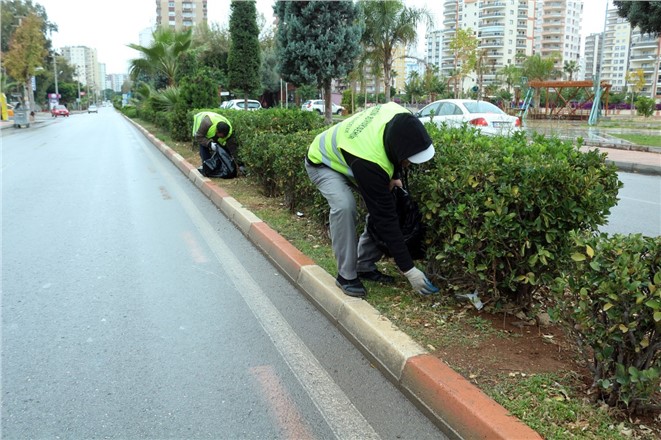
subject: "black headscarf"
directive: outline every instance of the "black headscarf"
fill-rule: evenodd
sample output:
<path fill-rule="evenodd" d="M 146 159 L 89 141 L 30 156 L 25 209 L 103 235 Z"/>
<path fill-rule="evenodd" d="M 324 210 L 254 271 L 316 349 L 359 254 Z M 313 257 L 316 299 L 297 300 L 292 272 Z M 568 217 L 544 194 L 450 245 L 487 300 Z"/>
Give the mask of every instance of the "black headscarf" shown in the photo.
<path fill-rule="evenodd" d="M 432 144 L 432 140 L 420 120 L 412 114 L 408 113 L 399 113 L 391 121 L 386 124 L 383 137 L 385 149 L 389 159 L 394 164 L 396 169 L 400 169 L 402 161 L 412 156 L 425 150 Z"/>

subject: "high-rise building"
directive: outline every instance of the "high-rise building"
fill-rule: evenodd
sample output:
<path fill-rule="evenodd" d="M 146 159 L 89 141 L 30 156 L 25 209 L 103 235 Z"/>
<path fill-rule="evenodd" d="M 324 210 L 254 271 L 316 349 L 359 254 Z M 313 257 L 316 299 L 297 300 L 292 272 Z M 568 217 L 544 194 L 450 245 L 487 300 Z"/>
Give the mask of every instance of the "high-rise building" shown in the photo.
<path fill-rule="evenodd" d="M 61 49 L 62 56 L 66 59 L 69 64 L 75 67 L 75 72 L 74 79 L 79 81 L 85 93 L 91 93 L 95 98 L 106 83 L 101 81 L 101 79 L 96 49 L 83 46 L 68 46 Z"/>
<path fill-rule="evenodd" d="M 427 64 L 435 65 L 440 69 L 442 61 L 441 53 L 442 53 L 443 32 L 439 29 L 436 30 L 428 31 L 426 35 L 425 60 Z"/>
<path fill-rule="evenodd" d="M 643 70 L 645 81 L 645 86 L 639 93 L 644 96 L 651 97 L 655 99 L 661 95 L 661 83 L 659 80 L 659 76 L 661 57 L 661 36 L 655 37 L 641 33 L 637 27 L 633 32 L 631 38 L 628 72 L 635 72 L 639 70 Z M 656 86 L 653 82 L 656 81 Z"/>
<path fill-rule="evenodd" d="M 585 50 L 583 58 L 584 64 L 581 69 L 582 77 L 586 80 L 594 80 L 600 67 L 600 56 L 603 44 L 603 33 L 592 33 L 586 39 L 585 46 Z"/>
<path fill-rule="evenodd" d="M 562 70 L 564 63 L 573 61 L 578 63 L 580 55 L 580 49 L 581 43 L 580 32 L 583 10 L 583 0 L 538 0 L 535 22 L 534 40 L 535 44 L 535 52 L 545 58 L 555 54 L 560 56 L 555 68 Z"/>
<path fill-rule="evenodd" d="M 609 82 L 612 85 L 611 90 L 614 92 L 621 92 L 626 90 L 626 75 L 628 68 L 629 53 L 631 45 L 631 27 L 628 21 L 617 14 L 617 9 L 608 9 L 607 14 L 606 25 L 603 48 L 604 52 L 602 57 L 603 63 L 600 76 L 601 80 Z"/>
<path fill-rule="evenodd" d="M 156 26 L 166 26 L 177 31 L 187 29 L 193 27 L 198 24 L 207 22 L 207 0 L 156 0 Z"/>
<path fill-rule="evenodd" d="M 445 0 L 441 49 L 441 73 L 447 77 L 452 76 L 452 72 L 460 67 L 460 62 L 450 47 L 450 43 L 455 37 L 457 29 L 471 29 L 479 42 L 478 48 L 481 66 L 479 79 L 475 76 L 464 80 L 463 89 L 480 82 L 485 86 L 495 81 L 500 69 L 515 62 L 517 55 L 532 55 L 533 49 L 534 12 L 534 0 Z"/>

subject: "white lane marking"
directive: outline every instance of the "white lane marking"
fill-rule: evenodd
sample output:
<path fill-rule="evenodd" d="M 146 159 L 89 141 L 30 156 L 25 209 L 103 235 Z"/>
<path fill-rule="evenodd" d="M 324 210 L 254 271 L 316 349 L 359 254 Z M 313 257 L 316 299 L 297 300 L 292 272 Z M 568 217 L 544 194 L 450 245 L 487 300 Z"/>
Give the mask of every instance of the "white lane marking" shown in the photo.
<path fill-rule="evenodd" d="M 659 205 L 659 201 L 653 201 L 645 200 L 629 197 L 624 196 L 622 197 L 618 197 L 622 200 L 634 201 L 635 202 L 644 203 L 654 205 Z"/>
<path fill-rule="evenodd" d="M 377 439 L 381 438 L 334 381 L 276 308 L 228 247 L 171 175 L 171 170 L 167 170 L 156 158 L 148 146 L 142 146 L 145 152 L 159 170 L 159 174 L 168 181 L 168 186 L 176 196 L 187 214 L 196 226 L 202 236 L 216 256 L 218 261 L 258 321 L 270 338 L 286 363 L 303 387 L 338 439 Z"/>

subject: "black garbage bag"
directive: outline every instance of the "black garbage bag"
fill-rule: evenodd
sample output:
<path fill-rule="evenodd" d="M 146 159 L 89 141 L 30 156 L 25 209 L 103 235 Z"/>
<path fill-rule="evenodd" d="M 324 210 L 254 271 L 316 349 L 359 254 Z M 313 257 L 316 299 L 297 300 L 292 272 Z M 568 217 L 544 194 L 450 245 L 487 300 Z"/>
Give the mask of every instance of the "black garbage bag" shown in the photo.
<path fill-rule="evenodd" d="M 237 176 L 237 166 L 231 154 L 223 148 L 218 148 L 211 157 L 203 162 L 202 173 L 205 176 L 211 178 L 218 178 L 229 179 Z"/>
<path fill-rule="evenodd" d="M 396 210 L 398 215 L 400 228 L 404 237 L 404 241 L 413 260 L 420 260 L 424 258 L 426 253 L 426 246 L 424 241 L 426 229 L 423 220 L 418 204 L 411 196 L 407 189 L 400 187 L 394 187 L 392 193 L 395 201 Z M 383 239 L 379 237 L 373 224 L 367 216 L 367 229 L 369 233 L 379 249 L 387 256 L 391 256 L 389 251 Z"/>

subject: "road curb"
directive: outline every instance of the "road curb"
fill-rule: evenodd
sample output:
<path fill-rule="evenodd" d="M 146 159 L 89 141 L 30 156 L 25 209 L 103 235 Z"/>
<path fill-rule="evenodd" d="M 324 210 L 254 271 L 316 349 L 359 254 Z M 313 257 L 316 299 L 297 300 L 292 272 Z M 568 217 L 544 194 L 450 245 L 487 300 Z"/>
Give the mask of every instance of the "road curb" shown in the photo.
<path fill-rule="evenodd" d="M 256 246 L 319 307 L 362 352 L 379 367 L 381 371 L 430 417 L 432 421 L 451 438 L 472 439 L 541 439 L 540 435 L 513 416 L 504 408 L 440 360 L 430 354 L 365 301 L 346 296 L 334 283 L 334 278 L 223 190 L 209 188 L 207 196 L 243 233 Z M 156 146 L 205 194 L 204 187 L 215 184 L 208 179 L 201 185 L 195 183 L 203 178 L 195 168 L 133 120 L 126 118 Z"/>

